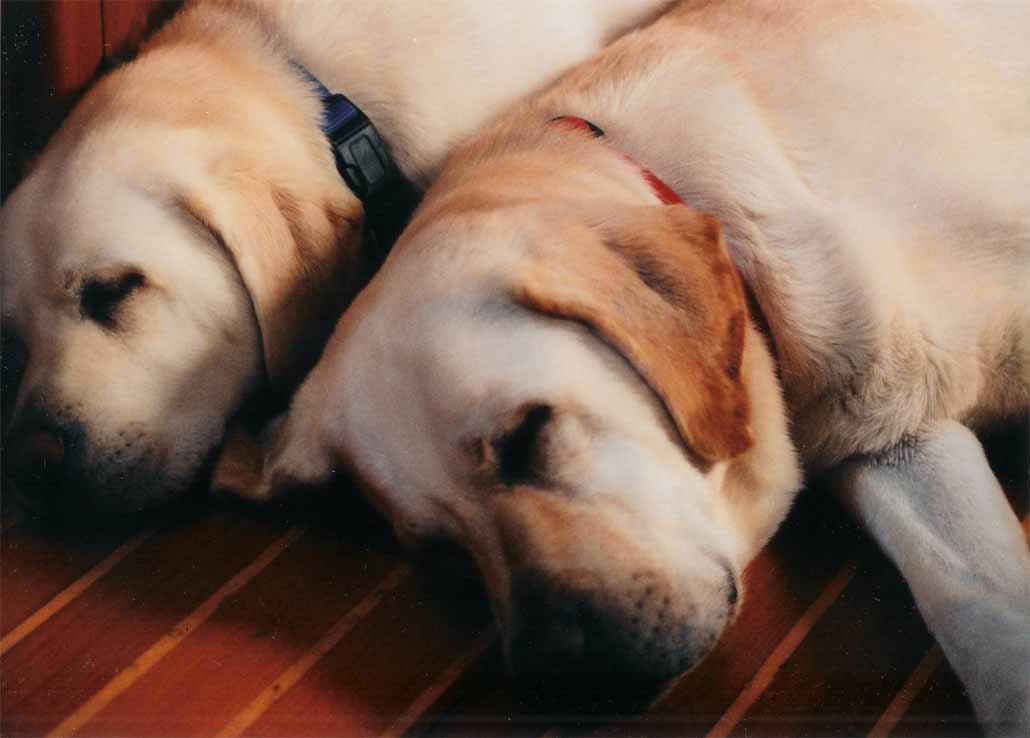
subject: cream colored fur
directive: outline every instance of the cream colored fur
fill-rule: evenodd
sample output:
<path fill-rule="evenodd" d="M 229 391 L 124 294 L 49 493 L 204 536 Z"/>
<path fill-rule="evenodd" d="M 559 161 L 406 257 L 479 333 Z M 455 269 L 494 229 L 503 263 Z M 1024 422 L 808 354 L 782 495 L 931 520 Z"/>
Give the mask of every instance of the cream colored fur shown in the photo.
<path fill-rule="evenodd" d="M 285 484 L 320 482 L 345 465 L 355 470 L 405 541 L 438 534 L 456 539 L 478 559 L 516 668 L 530 655 L 550 657 L 556 670 L 587 659 L 600 636 L 612 663 L 590 663 L 589 675 L 627 662 L 658 677 L 696 662 L 726 621 L 726 589 L 716 585 L 720 564 L 737 576 L 776 528 L 800 483 L 797 457 L 812 475 L 832 470 L 839 490 L 907 577 L 928 622 L 967 686 L 982 720 L 992 732 L 1026 731 L 1030 566 L 1025 539 L 969 430 L 1025 412 L 1030 402 L 1030 57 L 1030 11 L 1021 3 L 909 2 L 754 2 L 686 2 L 647 30 L 631 34 L 477 137 L 453 156 L 385 267 L 346 315 L 285 419 L 269 433 L 254 495 L 265 496 Z M 611 221 L 651 203 L 654 221 L 666 217 L 639 171 L 623 154 L 654 170 L 695 208 L 719 216 L 733 261 L 764 312 L 771 336 L 749 327 L 740 370 L 750 403 L 751 448 L 737 457 L 700 463 L 691 439 L 672 427 L 667 396 L 638 361 L 641 347 L 611 336 L 609 320 L 641 323 L 631 300 L 611 306 L 615 315 L 560 315 L 561 285 L 546 308 L 515 299 L 540 260 L 561 271 L 567 254 L 594 249 L 569 284 L 592 278 L 598 290 L 612 290 L 611 252 L 641 254 L 639 290 L 687 300 L 686 324 L 699 309 L 655 260 L 673 243 L 683 250 L 712 248 L 689 238 L 631 252 Z M 520 631 L 526 578 L 550 594 L 551 620 L 536 618 L 536 642 Z M 547 122 L 559 115 L 583 116 L 606 130 L 603 142 Z M 508 459 L 514 427 L 522 440 Z"/>
<path fill-rule="evenodd" d="M 669 0 L 586 0 L 518 3 L 465 0 L 422 2 L 357 2 L 350 0 L 194 0 L 150 41 L 136 60 L 104 77 L 81 102 L 4 207 L 0 219 L 4 331 L 27 344 L 30 361 L 11 413 L 5 419 L 9 450 L 38 425 L 65 438 L 68 498 L 92 495 L 106 505 L 140 507 L 180 493 L 221 438 L 226 420 L 257 386 L 268 383 L 281 392 L 291 388 L 314 359 L 344 304 L 352 297 L 364 261 L 360 250 L 362 207 L 341 180 L 320 127 L 321 107 L 315 92 L 291 63 L 301 63 L 333 89 L 351 97 L 372 118 L 405 175 L 424 186 L 453 146 L 505 105 L 545 84 L 622 32 L 654 15 Z M 85 284 L 140 272 L 146 282 L 118 303 L 112 326 L 89 319 L 80 305 Z"/>

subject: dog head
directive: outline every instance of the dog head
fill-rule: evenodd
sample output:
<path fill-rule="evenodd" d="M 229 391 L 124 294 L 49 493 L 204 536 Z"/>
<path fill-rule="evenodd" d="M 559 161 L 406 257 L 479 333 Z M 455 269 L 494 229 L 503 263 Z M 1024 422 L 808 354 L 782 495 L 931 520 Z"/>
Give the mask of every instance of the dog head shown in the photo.
<path fill-rule="evenodd" d="M 254 91 L 263 80 L 234 77 L 201 43 L 176 55 L 159 49 L 103 79 L 80 104 L 0 212 L 0 256 L 3 280 L 5 470 L 32 508 L 78 515 L 84 510 L 137 510 L 181 493 L 222 438 L 226 420 L 257 385 L 287 388 L 315 357 L 351 290 L 362 208 L 336 174 L 331 154 L 316 125 L 322 112 L 315 96 L 299 107 Z M 248 101 L 246 106 L 210 102 L 238 98 Z"/>
<path fill-rule="evenodd" d="M 405 542 L 446 537 L 468 549 L 483 574 L 512 666 L 521 676 L 658 683 L 690 667 L 709 651 L 740 605 L 741 569 L 779 523 L 800 480 L 771 359 L 749 321 L 744 296 L 714 220 L 682 206 L 531 204 L 505 208 L 467 201 L 465 211 L 418 216 L 394 255 L 343 319 L 319 364 L 303 385 L 283 422 L 264 440 L 263 489 L 318 482 L 341 464 L 352 467 Z"/>

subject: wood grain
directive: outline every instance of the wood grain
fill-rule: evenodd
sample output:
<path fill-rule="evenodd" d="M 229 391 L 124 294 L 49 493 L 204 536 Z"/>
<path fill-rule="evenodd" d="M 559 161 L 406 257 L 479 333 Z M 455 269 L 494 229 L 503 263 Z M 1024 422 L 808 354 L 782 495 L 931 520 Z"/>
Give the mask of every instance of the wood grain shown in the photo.
<path fill-rule="evenodd" d="M 945 660 L 937 665 L 925 686 L 920 690 L 904 714 L 889 732 L 891 736 L 910 738 L 934 736 L 957 738 L 961 736 L 969 738 L 983 735 L 973 716 L 972 708 L 965 690 Z"/>
<path fill-rule="evenodd" d="M 89 589 L 93 584 L 101 579 L 123 560 L 134 552 L 152 534 L 152 530 L 144 530 L 128 539 L 66 587 L 62 589 L 13 628 L 5 632 L 0 642 L 0 657 L 31 633 Z"/>
<path fill-rule="evenodd" d="M 435 680 L 452 662 L 455 654 L 468 647 L 488 625 L 488 613 L 481 600 L 458 602 L 441 600 L 436 589 L 417 575 L 406 580 L 386 596 L 375 610 L 247 731 L 246 735 L 347 736 L 369 736 L 381 734 L 402 717 L 428 684 Z"/>
<path fill-rule="evenodd" d="M 3 596 L 0 600 L 0 631 L 5 635 L 76 580 L 112 553 L 125 539 L 121 536 L 96 536 L 84 534 L 46 535 L 29 525 L 18 525 L 3 533 L 0 543 L 0 581 L 3 587 Z"/>
<path fill-rule="evenodd" d="M 75 601 L 7 653 L 3 662 L 0 731 L 5 735 L 40 735 L 48 732 L 80 706 L 200 604 L 282 533 L 283 526 L 216 515 L 156 535 Z"/>
<path fill-rule="evenodd" d="M 88 735 L 178 736 L 203 736 L 215 734 L 310 647 L 338 618 L 347 612 L 388 572 L 393 562 L 370 548 L 318 535 L 309 535 L 296 542 L 234 598 L 227 601 L 202 627 L 198 628 L 144 678 L 133 685 L 82 728 Z"/>
<path fill-rule="evenodd" d="M 814 736 L 867 734 L 931 645 L 932 641 L 912 603 L 906 586 L 897 573 L 871 551 L 861 570 L 769 685 L 731 734 L 755 736 Z"/>

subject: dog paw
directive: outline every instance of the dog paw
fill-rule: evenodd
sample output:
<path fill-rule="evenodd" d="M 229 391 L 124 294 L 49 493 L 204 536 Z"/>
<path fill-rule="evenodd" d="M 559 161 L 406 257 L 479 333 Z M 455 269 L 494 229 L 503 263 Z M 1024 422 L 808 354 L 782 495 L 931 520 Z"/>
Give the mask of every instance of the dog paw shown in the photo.
<path fill-rule="evenodd" d="M 210 486 L 210 492 L 217 497 L 236 499 L 259 503 L 266 502 L 273 497 L 271 487 L 263 483 L 264 451 L 258 439 L 243 427 L 236 425 L 230 429 L 212 474 Z"/>

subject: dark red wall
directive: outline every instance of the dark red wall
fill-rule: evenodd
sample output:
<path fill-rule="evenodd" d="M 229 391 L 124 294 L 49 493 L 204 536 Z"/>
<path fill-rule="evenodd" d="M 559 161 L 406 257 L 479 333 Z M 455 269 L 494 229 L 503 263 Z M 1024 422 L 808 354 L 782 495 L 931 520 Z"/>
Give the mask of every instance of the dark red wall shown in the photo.
<path fill-rule="evenodd" d="M 0 110 L 0 132 L 2 136 L 2 188 L 4 197 L 17 181 L 26 163 L 42 146 L 81 93 L 104 68 L 130 56 L 148 31 L 168 17 L 178 4 L 174 0 L 4 0 L 0 4 L 2 103 Z"/>

